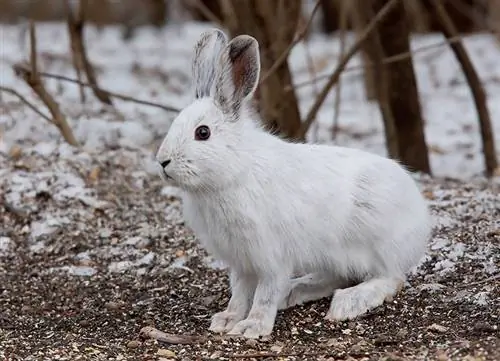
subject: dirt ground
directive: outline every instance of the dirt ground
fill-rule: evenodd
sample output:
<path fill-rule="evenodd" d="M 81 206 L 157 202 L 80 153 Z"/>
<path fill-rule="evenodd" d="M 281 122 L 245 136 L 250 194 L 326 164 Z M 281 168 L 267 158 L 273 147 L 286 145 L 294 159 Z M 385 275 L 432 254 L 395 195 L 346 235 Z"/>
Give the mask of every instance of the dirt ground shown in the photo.
<path fill-rule="evenodd" d="M 182 222 L 179 213 L 179 201 L 156 174 L 140 171 L 140 164 L 150 155 L 131 150 L 111 150 L 87 157 L 62 147 L 46 154 L 26 154 L 19 150 L 0 155 L 0 316 L 0 359 L 5 360 L 236 360 L 500 360 L 499 318 L 500 302 L 499 272 L 500 258 L 500 184 L 477 180 L 467 184 L 456 181 L 422 179 L 423 189 L 437 218 L 437 223 L 427 258 L 398 297 L 355 321 L 332 324 L 322 320 L 329 304 L 328 299 L 279 312 L 274 332 L 268 340 L 250 341 L 213 335 L 207 331 L 211 315 L 224 307 L 228 300 L 228 282 L 224 270 L 213 267 Z M 168 344 L 144 337 L 139 333 L 144 326 L 153 326 L 162 331 L 182 336 L 186 344 Z M 71 192 L 78 180 L 88 192 L 85 197 Z"/>

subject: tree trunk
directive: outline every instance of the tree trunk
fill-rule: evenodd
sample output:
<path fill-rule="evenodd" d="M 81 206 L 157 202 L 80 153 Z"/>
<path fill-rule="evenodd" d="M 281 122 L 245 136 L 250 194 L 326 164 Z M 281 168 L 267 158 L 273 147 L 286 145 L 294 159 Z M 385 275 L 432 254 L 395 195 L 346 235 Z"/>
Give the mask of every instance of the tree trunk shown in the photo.
<path fill-rule="evenodd" d="M 229 29 L 232 37 L 242 34 L 248 34 L 256 38 L 259 43 L 261 58 L 261 77 L 266 74 L 293 40 L 301 11 L 301 1 L 295 0 L 291 1 L 277 0 L 221 0 L 221 9 L 224 16 L 224 21 Z M 260 111 L 264 123 L 270 131 L 290 139 L 303 140 L 295 138 L 301 126 L 300 114 L 296 96 L 294 91 L 286 91 L 285 89 L 293 84 L 291 74 L 287 61 L 285 61 L 259 86 L 257 94 Z"/>
<path fill-rule="evenodd" d="M 383 65 L 384 53 L 379 32 L 375 30 L 363 44 L 362 49 L 363 60 L 366 66 L 364 70 L 365 89 L 366 95 L 368 100 L 377 100 L 384 124 L 386 146 L 389 156 L 393 158 L 399 158 L 399 144 L 395 121 L 390 102 L 389 94 L 390 90 L 388 67 Z M 358 34 L 362 31 L 371 18 L 375 16 L 373 9 L 360 6 L 364 0 L 357 0 L 356 20 L 356 27 Z"/>
<path fill-rule="evenodd" d="M 494 136 L 487 104 L 486 95 L 478 75 L 470 58 L 469 57 L 465 48 L 461 42 L 450 43 L 450 46 L 461 66 L 471 91 L 476 108 L 481 132 L 481 137 L 483 144 L 483 151 L 485 162 L 486 173 L 489 177 L 493 175 L 498 165 L 498 161 L 496 155 Z M 458 32 L 453 22 L 449 16 L 444 6 L 437 0 L 433 0 L 433 4 L 435 8 L 435 13 L 440 22 L 440 26 L 443 33 L 448 40 L 457 36 Z"/>
<path fill-rule="evenodd" d="M 385 119 L 385 122 L 394 122 L 394 130 L 396 139 L 388 139 L 388 145 L 396 141 L 397 145 L 392 151 L 399 160 L 412 171 L 419 171 L 430 174 L 431 173 L 427 147 L 425 139 L 423 122 L 420 105 L 416 79 L 413 68 L 412 57 L 404 60 L 384 65 L 385 71 L 383 72 L 387 81 L 387 111 L 382 115 L 386 118 L 389 111 L 393 119 Z M 410 52 L 409 35 L 409 28 L 403 3 L 401 0 L 379 25 L 377 31 L 381 49 L 382 59 L 402 53 Z M 378 12 L 385 4 L 387 0 L 373 0 L 374 12 Z"/>

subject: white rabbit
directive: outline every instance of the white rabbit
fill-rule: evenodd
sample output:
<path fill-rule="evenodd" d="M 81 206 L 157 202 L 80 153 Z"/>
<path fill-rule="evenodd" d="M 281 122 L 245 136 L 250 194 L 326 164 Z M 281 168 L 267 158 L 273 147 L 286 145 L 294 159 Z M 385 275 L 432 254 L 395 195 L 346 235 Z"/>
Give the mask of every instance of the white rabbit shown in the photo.
<path fill-rule="evenodd" d="M 252 112 L 251 100 L 258 83 L 260 71 L 259 46 L 252 36 L 240 35 L 229 41 L 222 31 L 214 29 L 203 34 L 196 45 L 193 66 L 195 100 L 181 112 L 172 124 L 157 154 L 163 176 L 183 190 L 183 214 L 186 222 L 208 252 L 228 265 L 230 276 L 231 296 L 227 309 L 213 315 L 210 330 L 254 338 L 272 333 L 278 309 L 328 296 L 334 295 L 325 319 L 332 320 L 352 319 L 379 305 L 397 293 L 405 280 L 405 275 L 423 256 L 432 226 L 426 203 L 412 178 L 396 161 L 359 150 L 333 146 L 290 143 L 270 134 L 263 129 L 256 114 Z"/>

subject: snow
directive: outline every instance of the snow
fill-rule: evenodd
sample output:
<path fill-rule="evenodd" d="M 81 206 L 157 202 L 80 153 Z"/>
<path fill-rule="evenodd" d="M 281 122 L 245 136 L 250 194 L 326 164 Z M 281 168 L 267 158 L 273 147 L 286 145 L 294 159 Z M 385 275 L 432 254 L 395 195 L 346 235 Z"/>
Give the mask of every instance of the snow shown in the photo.
<path fill-rule="evenodd" d="M 100 84 L 106 89 L 130 95 L 142 99 L 182 108 L 190 101 L 190 62 L 192 47 L 200 33 L 212 25 L 189 22 L 181 25 L 166 27 L 160 32 L 144 27 L 128 44 L 121 39 L 119 28 L 112 27 L 101 30 L 91 27 L 85 28 L 89 56 L 96 68 Z M 414 61 L 425 122 L 425 132 L 431 151 L 431 162 L 435 175 L 462 178 L 468 178 L 483 172 L 478 122 L 470 92 L 454 55 L 445 45 L 418 52 Z M 148 147 L 154 139 L 161 138 L 166 132 L 175 114 L 153 107 L 115 100 L 117 111 L 112 111 L 98 102 L 87 89 L 87 104 L 80 105 L 78 86 L 52 79 L 46 79 L 47 86 L 60 103 L 78 139 L 89 153 L 108 147 Z M 382 123 L 378 106 L 365 100 L 359 57 L 355 57 L 347 67 L 355 70 L 345 72 L 341 80 L 341 102 L 339 110 L 339 131 L 334 143 L 367 149 L 385 155 Z M 60 137 L 55 127 L 48 125 L 30 110 L 13 105 L 8 113 L 0 115 L 0 128 L 3 133 L 0 142 L 0 149 L 5 151 L 17 143 L 32 144 L 31 151 L 48 154 L 56 150 Z M 496 139 L 500 144 L 500 46 L 492 35 L 480 34 L 469 37 L 464 41 L 485 87 Z M 307 56 L 312 57 L 316 76 L 329 75 L 339 59 L 340 43 L 338 37 L 312 33 L 307 43 L 299 43 L 291 52 L 290 61 L 295 83 L 300 84 L 311 79 L 307 64 Z M 76 78 L 72 68 L 67 35 L 63 23 L 37 25 L 40 67 L 45 71 Z M 11 65 L 27 58 L 27 39 L 20 26 L 1 25 L 2 45 L 0 49 L 0 84 L 13 87 L 43 109 L 31 92 L 13 73 Z M 316 141 L 331 142 L 331 130 L 334 113 L 333 103 L 337 89 L 333 89 L 318 115 L 318 129 L 313 128 L 307 137 Z M 322 78 L 315 85 L 299 86 L 297 90 L 302 114 L 306 114 L 314 100 L 314 89 L 322 86 L 326 80 Z M 415 50 L 444 42 L 439 34 L 413 37 L 411 47 Z M 8 102 L 16 103 L 17 99 L 11 95 L 3 95 Z M 353 37 L 346 37 L 347 45 L 353 42 Z"/>

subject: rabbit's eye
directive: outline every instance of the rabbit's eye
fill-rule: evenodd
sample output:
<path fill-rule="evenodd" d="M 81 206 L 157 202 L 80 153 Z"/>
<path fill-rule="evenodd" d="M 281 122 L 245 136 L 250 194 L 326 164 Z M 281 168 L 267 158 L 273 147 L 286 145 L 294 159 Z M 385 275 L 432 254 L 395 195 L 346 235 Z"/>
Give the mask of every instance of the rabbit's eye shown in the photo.
<path fill-rule="evenodd" d="M 197 140 L 201 140 L 201 141 L 209 139 L 211 133 L 209 127 L 205 125 L 200 125 L 202 126 L 198 126 L 195 131 L 195 139 Z"/>

